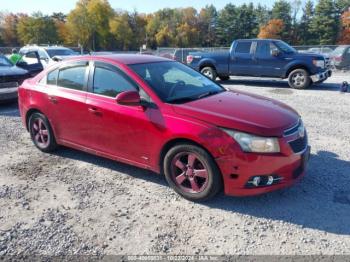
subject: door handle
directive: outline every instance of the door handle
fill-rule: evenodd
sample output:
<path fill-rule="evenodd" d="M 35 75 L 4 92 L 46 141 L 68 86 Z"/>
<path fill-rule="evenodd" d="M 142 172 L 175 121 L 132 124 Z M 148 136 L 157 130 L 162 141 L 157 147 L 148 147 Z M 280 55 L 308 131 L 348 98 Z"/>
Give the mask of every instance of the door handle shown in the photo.
<path fill-rule="evenodd" d="M 49 95 L 48 98 L 52 103 L 56 104 L 58 101 L 56 97 L 51 95 Z"/>
<path fill-rule="evenodd" d="M 97 108 L 91 107 L 87 109 L 89 110 L 88 111 L 93 114 L 97 115 L 101 115 L 101 113 Z"/>

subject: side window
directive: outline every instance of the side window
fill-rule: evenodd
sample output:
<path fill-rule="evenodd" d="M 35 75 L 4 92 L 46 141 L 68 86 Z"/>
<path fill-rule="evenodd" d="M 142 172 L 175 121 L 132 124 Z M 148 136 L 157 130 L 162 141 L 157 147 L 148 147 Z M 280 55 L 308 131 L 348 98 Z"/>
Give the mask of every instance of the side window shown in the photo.
<path fill-rule="evenodd" d="M 46 54 L 43 50 L 39 49 L 38 52 L 40 59 L 47 59 L 48 58 Z"/>
<path fill-rule="evenodd" d="M 21 60 L 25 62 L 29 65 L 35 64 L 39 64 L 40 62 L 39 57 L 36 55 L 38 55 L 36 51 L 30 51 L 28 52 L 23 54 L 22 58 Z"/>
<path fill-rule="evenodd" d="M 29 58 L 35 58 L 36 59 L 37 58 L 35 52 L 36 51 L 30 51 L 26 53 L 25 52 L 24 57 Z"/>
<path fill-rule="evenodd" d="M 131 83 L 121 72 L 103 67 L 95 66 L 93 85 L 93 92 L 96 94 L 112 97 L 116 97 L 120 93 L 124 91 L 128 91 L 137 90 L 136 86 Z"/>
<path fill-rule="evenodd" d="M 53 71 L 52 71 L 49 73 L 48 74 L 46 78 L 47 78 L 46 83 L 48 85 L 57 85 L 58 71 L 58 69 L 57 69 Z"/>
<path fill-rule="evenodd" d="M 257 53 L 259 56 L 266 57 L 271 55 L 270 44 L 268 43 L 262 42 L 258 44 Z"/>
<path fill-rule="evenodd" d="M 76 90 L 82 90 L 84 89 L 85 81 L 86 65 L 78 65 L 69 67 L 61 69 L 60 70 L 58 76 L 57 84 L 58 86 Z"/>
<path fill-rule="evenodd" d="M 251 49 L 252 44 L 253 43 L 248 41 L 244 41 L 242 42 L 238 42 L 236 47 L 235 50 L 236 53 L 247 54 L 249 54 Z"/>
<path fill-rule="evenodd" d="M 272 56 L 272 52 L 274 49 L 278 50 L 276 46 L 274 44 L 265 42 L 262 42 L 258 44 L 257 53 L 259 56 L 264 57 L 268 57 Z"/>

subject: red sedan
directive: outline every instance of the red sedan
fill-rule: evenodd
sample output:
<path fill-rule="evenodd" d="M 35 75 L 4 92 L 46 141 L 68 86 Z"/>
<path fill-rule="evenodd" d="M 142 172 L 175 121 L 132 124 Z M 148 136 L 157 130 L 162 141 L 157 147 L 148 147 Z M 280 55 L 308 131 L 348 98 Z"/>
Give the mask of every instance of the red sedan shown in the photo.
<path fill-rule="evenodd" d="M 306 132 L 300 117 L 293 109 L 277 101 L 242 92 L 228 90 L 181 63 L 158 57 L 142 55 L 108 55 L 75 58 L 52 66 L 34 78 L 24 82 L 19 89 L 19 103 L 22 119 L 36 147 L 43 152 L 49 152 L 61 145 L 74 148 L 164 174 L 169 184 L 177 193 L 190 200 L 207 200 L 223 189 L 226 194 L 239 196 L 260 194 L 290 186 L 303 176 L 310 151 Z"/>

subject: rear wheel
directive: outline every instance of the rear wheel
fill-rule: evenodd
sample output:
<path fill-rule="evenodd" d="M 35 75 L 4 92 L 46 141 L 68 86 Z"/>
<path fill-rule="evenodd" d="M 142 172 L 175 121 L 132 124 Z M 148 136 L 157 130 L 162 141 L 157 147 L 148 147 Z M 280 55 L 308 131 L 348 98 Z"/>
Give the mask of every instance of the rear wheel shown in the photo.
<path fill-rule="evenodd" d="M 168 151 L 164 159 L 163 166 L 166 179 L 169 185 L 179 194 L 185 198 L 192 201 L 205 201 L 215 196 L 222 188 L 222 181 L 220 172 L 216 164 L 210 155 L 203 149 L 197 146 L 188 144 L 181 144 L 174 147 Z"/>
<path fill-rule="evenodd" d="M 217 73 L 215 69 L 212 67 L 205 67 L 201 69 L 201 73 L 212 80 L 214 80 L 215 81 L 217 77 Z"/>
<path fill-rule="evenodd" d="M 57 147 L 57 145 L 52 129 L 46 116 L 40 113 L 35 113 L 30 116 L 28 125 L 31 138 L 35 146 L 40 150 L 44 152 L 49 152 L 54 151 Z"/>
<path fill-rule="evenodd" d="M 311 83 L 312 82 L 309 74 L 306 70 L 302 69 L 297 69 L 295 70 L 294 70 L 289 74 L 288 79 L 289 86 L 295 89 L 305 89 L 309 87 Z"/>

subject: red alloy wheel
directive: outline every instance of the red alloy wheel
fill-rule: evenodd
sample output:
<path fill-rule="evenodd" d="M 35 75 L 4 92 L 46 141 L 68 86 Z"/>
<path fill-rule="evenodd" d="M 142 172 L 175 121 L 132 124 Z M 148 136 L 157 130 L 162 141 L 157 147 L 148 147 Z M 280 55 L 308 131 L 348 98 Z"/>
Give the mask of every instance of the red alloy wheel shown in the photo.
<path fill-rule="evenodd" d="M 32 127 L 32 132 L 35 143 L 41 148 L 45 148 L 49 146 L 50 140 L 48 128 L 45 123 L 41 118 L 36 118 L 38 119 L 35 119 L 33 124 Z"/>
<path fill-rule="evenodd" d="M 196 154 L 192 152 L 181 152 L 174 157 L 172 161 L 171 168 L 171 173 L 173 180 L 177 187 L 186 192 L 191 193 L 199 193 L 204 191 L 207 187 L 209 178 L 208 169 Z"/>

